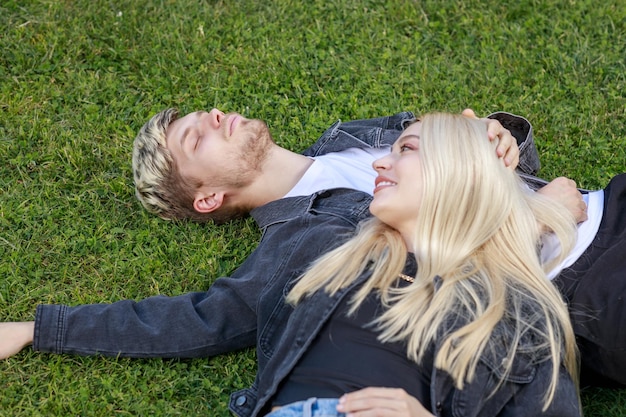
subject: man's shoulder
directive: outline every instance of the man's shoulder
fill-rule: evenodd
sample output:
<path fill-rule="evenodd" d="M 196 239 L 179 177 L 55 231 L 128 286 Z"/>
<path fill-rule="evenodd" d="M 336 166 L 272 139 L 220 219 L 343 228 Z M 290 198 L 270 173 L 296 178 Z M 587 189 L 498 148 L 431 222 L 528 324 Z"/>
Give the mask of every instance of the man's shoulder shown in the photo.
<path fill-rule="evenodd" d="M 362 220 L 370 217 L 369 206 L 372 197 L 365 192 L 344 188 L 323 190 L 310 195 L 284 198 L 272 201 L 251 211 L 251 215 L 261 229 L 265 231 L 268 227 L 289 223 L 298 223 L 297 227 L 328 222 L 328 217 L 337 218 L 353 227 Z"/>

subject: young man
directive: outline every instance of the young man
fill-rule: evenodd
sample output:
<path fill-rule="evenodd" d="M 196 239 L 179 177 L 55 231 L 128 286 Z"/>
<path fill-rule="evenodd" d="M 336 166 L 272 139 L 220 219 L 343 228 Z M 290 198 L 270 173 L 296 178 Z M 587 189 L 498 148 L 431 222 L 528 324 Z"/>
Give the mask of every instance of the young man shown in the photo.
<path fill-rule="evenodd" d="M 286 289 L 303 271 L 303 267 L 350 236 L 360 220 L 368 217 L 374 174 L 370 163 L 398 138 L 406 122 L 415 118 L 411 113 L 400 113 L 393 116 L 335 124 L 328 129 L 313 146 L 300 155 L 277 146 L 271 139 L 266 125 L 258 120 L 248 120 L 237 114 L 225 114 L 217 110 L 193 113 L 177 120 L 175 110 L 166 110 L 153 117 L 141 130 L 135 142 L 133 167 L 138 197 L 147 208 L 164 218 L 188 218 L 221 222 L 250 213 L 264 233 L 258 247 L 230 277 L 220 278 L 206 291 L 172 297 L 156 296 L 138 302 L 123 300 L 115 303 L 77 306 L 38 305 L 34 322 L 0 325 L 0 357 L 8 357 L 30 344 L 38 351 L 87 355 L 96 354 L 133 357 L 197 357 L 210 356 L 256 345 L 260 368 L 272 356 L 275 343 L 292 308 L 282 302 Z M 538 159 L 533 145 L 530 124 L 521 118 L 501 113 L 496 115 L 516 136 L 520 151 L 520 168 L 532 175 L 538 167 Z M 518 149 L 511 133 L 496 121 L 489 121 L 490 136 L 499 138 L 498 154 L 514 165 L 518 159 Z M 574 212 L 581 197 L 570 184 L 561 180 L 552 184 L 551 188 L 573 200 Z"/>
<path fill-rule="evenodd" d="M 266 124 L 259 120 L 248 120 L 235 113 L 225 114 L 216 109 L 209 112 L 195 112 L 178 119 L 176 111 L 171 109 L 159 114 L 144 126 L 136 139 L 133 160 L 133 167 L 137 196 L 148 210 L 166 219 L 190 219 L 200 221 L 212 220 L 218 223 L 248 214 L 254 208 L 275 200 L 298 193 L 306 195 L 319 190 L 341 187 L 354 188 L 371 193 L 373 186 L 371 162 L 375 155 L 386 152 L 385 147 L 393 142 L 402 128 L 402 123 L 413 118 L 412 114 L 406 113 L 395 117 L 402 117 L 397 126 L 388 126 L 389 118 L 353 122 L 342 125 L 338 123 L 329 129 L 318 143 L 301 155 L 277 146 L 272 140 Z M 492 120 L 493 133 L 501 134 L 499 152 L 513 164 L 517 164 L 517 148 L 511 146 L 515 139 L 498 123 Z M 338 176 L 336 182 L 330 172 L 311 174 L 312 157 L 343 151 L 344 155 L 325 164 L 325 169 L 333 169 Z M 539 164 L 531 141 L 519 141 L 529 150 L 525 155 L 523 172 L 534 173 Z M 298 190 L 293 189 L 306 171 L 308 177 L 316 175 L 314 183 L 303 191 L 301 183 Z M 525 122 L 510 115 L 501 114 L 512 125 Z M 521 136 L 531 126 L 518 125 Z M 344 127 L 349 130 L 347 140 L 342 137 Z M 347 149 L 352 149 L 354 154 L 345 154 Z M 503 155 L 508 148 L 510 155 Z M 356 160 L 352 164 L 345 159 Z"/>

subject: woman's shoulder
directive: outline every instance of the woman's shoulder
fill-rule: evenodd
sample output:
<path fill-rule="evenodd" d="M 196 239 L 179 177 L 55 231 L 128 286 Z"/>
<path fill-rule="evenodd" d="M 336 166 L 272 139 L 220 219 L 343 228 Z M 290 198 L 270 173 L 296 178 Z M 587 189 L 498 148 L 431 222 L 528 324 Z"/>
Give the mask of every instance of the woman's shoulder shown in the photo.
<path fill-rule="evenodd" d="M 510 378 L 517 381 L 531 381 L 536 373 L 536 365 L 550 359 L 549 343 L 546 338 L 547 320 L 545 310 L 541 308 L 540 302 L 531 296 L 527 295 L 514 299 L 508 299 L 503 316 L 495 325 L 487 341 L 479 359 L 487 368 L 501 379 Z M 466 304 L 457 307 L 450 312 L 440 329 L 435 348 L 437 350 L 447 337 L 468 324 L 474 313 L 469 311 L 470 306 Z M 483 319 L 479 315 L 477 320 Z"/>

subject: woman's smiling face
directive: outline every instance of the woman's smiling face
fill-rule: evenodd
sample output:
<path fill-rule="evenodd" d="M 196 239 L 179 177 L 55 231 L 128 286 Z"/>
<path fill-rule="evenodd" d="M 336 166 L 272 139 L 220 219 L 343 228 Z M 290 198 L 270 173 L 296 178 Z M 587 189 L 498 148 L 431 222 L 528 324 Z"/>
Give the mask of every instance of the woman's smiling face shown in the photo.
<path fill-rule="evenodd" d="M 421 161 L 419 149 L 420 145 L 421 122 L 417 121 L 408 127 L 394 144 L 390 154 L 373 162 L 373 168 L 377 171 L 378 175 L 375 181 L 374 198 L 370 205 L 371 213 L 385 223 L 399 231 L 408 243 L 407 238 L 413 235 L 421 201 L 421 191 L 423 183 Z"/>

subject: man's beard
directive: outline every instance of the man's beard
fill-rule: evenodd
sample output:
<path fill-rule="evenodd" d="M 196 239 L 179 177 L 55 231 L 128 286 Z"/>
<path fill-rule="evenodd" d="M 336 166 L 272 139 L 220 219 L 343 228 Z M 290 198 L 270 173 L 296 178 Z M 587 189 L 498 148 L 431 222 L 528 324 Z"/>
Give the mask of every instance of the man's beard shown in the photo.
<path fill-rule="evenodd" d="M 264 164 L 274 143 L 266 123 L 258 119 L 244 120 L 241 127 L 245 129 L 245 136 L 241 141 L 241 145 L 237 150 L 233 152 L 232 159 L 234 162 L 231 169 L 223 179 L 228 186 L 236 188 L 241 188 L 250 185 L 261 173 Z"/>
<path fill-rule="evenodd" d="M 260 172 L 263 164 L 266 160 L 270 150 L 274 143 L 266 123 L 257 119 L 246 121 L 250 131 L 249 135 L 245 139 L 241 149 L 240 150 L 240 157 L 243 162 L 245 160 L 249 168 L 254 171 Z"/>

